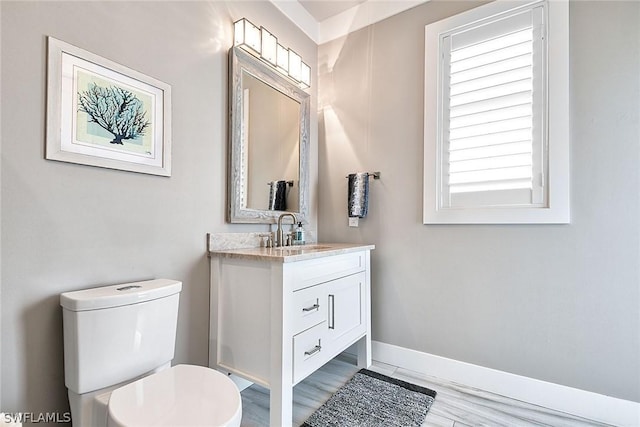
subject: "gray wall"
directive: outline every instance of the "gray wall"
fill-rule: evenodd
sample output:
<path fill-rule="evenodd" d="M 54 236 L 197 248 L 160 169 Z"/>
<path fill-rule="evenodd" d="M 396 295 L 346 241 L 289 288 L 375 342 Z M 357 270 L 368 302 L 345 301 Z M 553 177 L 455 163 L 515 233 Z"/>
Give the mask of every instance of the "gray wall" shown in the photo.
<path fill-rule="evenodd" d="M 1 287 L 2 279 L 1 281 L 2 273 L 2 245 L 0 244 L 0 332 L 2 329 L 2 285 Z M 1 405 L 3 395 L 1 386 L 2 382 L 1 367 L 3 366 L 2 361 L 2 340 L 0 337 L 0 403 Z M 2 208 L 1 210 L 2 202 L 1 191 L 0 192 L 0 242 L 1 244 L 2 234 L 2 229 L 1 225 L 2 221 Z M 2 158 L 2 120 L 0 118 L 0 155 L 0 159 Z M 2 81 L 2 66 L 1 43 L 0 44 L 0 82 Z M 2 185 L 2 163 L 0 160 L 0 189 L 1 189 Z M 2 9 L 0 6 L 0 24 L 2 21 Z M 0 117 L 2 117 L 2 104 L 0 101 Z M 2 91 L 0 83 L 0 96 Z"/>
<path fill-rule="evenodd" d="M 319 240 L 376 243 L 372 258 L 373 336 L 375 340 L 525 376 L 640 402 L 640 129 L 640 2 L 572 2 L 570 6 L 571 126 L 571 194 L 572 220 L 570 225 L 422 225 L 424 25 L 468 8 L 478 3 L 432 1 L 319 48 L 320 85 L 319 172 L 322 178 L 319 196 Z M 346 203 L 347 172 L 381 170 L 383 179 L 371 182 L 369 216 L 356 228 L 347 228 Z"/>
<path fill-rule="evenodd" d="M 2 199 L 1 356 L 2 411 L 27 412 L 68 411 L 63 369 L 62 318 L 58 302 L 60 292 L 155 277 L 166 277 L 183 281 L 175 362 L 207 364 L 209 271 L 205 237 L 207 232 L 267 231 L 268 225 L 226 225 L 227 52 L 232 40 L 231 23 L 244 16 L 274 32 L 283 44 L 294 49 L 316 70 L 317 46 L 268 2 L 4 2 L 0 2 L 1 17 Z M 46 39 L 47 34 L 164 81 L 172 86 L 173 176 L 166 178 L 44 160 L 46 69 Z M 311 170 L 312 189 L 311 228 L 316 228 L 316 167 Z M 312 131 L 312 166 L 317 163 L 317 133 Z M 317 128 L 317 116 L 312 109 L 312 129 Z M 312 85 L 312 106 L 315 102 L 316 81 Z"/>

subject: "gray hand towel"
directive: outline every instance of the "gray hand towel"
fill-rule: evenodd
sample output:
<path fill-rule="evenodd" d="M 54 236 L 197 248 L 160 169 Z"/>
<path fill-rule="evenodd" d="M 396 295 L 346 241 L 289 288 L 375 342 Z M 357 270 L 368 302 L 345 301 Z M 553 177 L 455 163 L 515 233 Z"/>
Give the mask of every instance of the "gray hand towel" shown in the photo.
<path fill-rule="evenodd" d="M 357 217 L 362 218 L 366 217 L 368 210 L 369 173 L 366 172 L 362 173 L 348 174 L 348 209 L 349 217 Z"/>

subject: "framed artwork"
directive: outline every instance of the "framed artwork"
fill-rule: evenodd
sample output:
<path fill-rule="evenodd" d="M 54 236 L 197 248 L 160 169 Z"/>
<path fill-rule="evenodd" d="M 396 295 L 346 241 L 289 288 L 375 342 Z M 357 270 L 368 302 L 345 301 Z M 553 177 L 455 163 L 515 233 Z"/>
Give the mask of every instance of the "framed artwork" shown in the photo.
<path fill-rule="evenodd" d="M 169 85 L 126 67 L 54 38 L 48 36 L 47 115 L 46 148 L 46 159 L 166 176 L 171 176 L 171 89 Z"/>

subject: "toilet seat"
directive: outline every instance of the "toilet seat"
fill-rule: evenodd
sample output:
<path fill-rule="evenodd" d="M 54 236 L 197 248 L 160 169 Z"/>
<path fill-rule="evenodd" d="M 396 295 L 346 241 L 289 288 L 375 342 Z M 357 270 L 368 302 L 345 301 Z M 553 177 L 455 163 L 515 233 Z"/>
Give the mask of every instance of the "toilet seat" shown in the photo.
<path fill-rule="evenodd" d="M 196 426 L 223 426 L 236 427 L 240 425 L 242 410 L 240 394 L 237 387 L 226 375 L 209 368 L 190 365 L 178 365 L 143 378 L 115 390 L 111 394 L 108 409 L 108 427 L 156 426 L 161 427 Z"/>

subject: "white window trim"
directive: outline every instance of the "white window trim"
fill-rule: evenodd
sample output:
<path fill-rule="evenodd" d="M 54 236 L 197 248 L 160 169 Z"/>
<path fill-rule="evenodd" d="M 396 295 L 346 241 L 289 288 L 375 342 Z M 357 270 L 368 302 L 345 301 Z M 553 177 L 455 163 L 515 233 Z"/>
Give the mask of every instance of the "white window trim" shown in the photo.
<path fill-rule="evenodd" d="M 439 35 L 454 28 L 511 10 L 521 6 L 539 2 L 518 2 L 503 0 L 493 2 L 426 26 L 425 35 L 424 181 L 423 218 L 424 224 L 471 224 L 570 223 L 570 174 L 569 151 L 570 147 L 569 114 L 569 4 L 567 0 L 548 0 L 547 27 L 548 44 L 547 49 L 548 90 L 547 97 L 548 179 L 548 206 L 540 207 L 451 208 L 443 209 L 438 208 L 437 172 L 438 152 L 438 109 Z"/>

